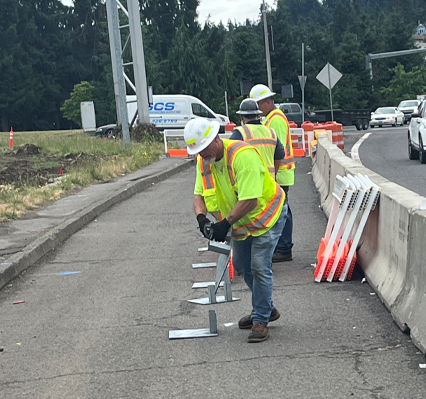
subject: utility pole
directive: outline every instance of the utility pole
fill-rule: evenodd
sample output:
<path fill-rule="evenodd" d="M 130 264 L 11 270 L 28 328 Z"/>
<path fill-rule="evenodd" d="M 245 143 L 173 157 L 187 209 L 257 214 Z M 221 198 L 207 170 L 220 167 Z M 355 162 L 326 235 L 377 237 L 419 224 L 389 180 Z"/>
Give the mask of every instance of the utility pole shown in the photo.
<path fill-rule="evenodd" d="M 267 68 L 268 82 L 268 86 L 272 92 L 272 82 L 271 65 L 270 61 L 269 42 L 267 24 L 266 15 L 266 11 L 265 0 L 263 0 L 263 3 L 261 9 L 262 9 L 264 28 L 265 45 L 266 59 Z"/>
<path fill-rule="evenodd" d="M 302 94 L 302 123 L 304 123 L 305 112 L 304 99 L 305 78 L 304 69 L 304 43 L 302 43 L 302 74 L 300 84 L 301 84 Z"/>

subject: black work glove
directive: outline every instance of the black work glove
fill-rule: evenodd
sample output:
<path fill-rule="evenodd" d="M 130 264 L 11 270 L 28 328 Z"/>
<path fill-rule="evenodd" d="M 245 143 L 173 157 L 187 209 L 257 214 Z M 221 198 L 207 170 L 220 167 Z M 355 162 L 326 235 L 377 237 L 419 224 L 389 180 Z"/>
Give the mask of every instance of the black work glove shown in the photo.
<path fill-rule="evenodd" d="M 213 240 L 221 242 L 225 241 L 225 238 L 231 226 L 231 225 L 226 218 L 221 221 L 212 225 L 213 233 Z"/>
<path fill-rule="evenodd" d="M 199 224 L 199 227 L 201 232 L 206 238 L 210 239 L 210 238 L 205 231 L 204 227 L 207 224 L 212 222 L 203 214 L 201 213 L 197 215 L 197 220 Z"/>

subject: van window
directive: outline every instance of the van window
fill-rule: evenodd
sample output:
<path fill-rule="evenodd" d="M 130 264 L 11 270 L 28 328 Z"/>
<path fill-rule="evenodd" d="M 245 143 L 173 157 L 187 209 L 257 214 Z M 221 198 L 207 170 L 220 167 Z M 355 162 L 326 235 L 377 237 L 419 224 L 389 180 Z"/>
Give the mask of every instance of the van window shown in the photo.
<path fill-rule="evenodd" d="M 215 118 L 215 116 L 210 113 L 207 109 L 200 104 L 196 103 L 192 103 L 191 105 L 193 114 L 197 116 L 208 118 Z"/>
<path fill-rule="evenodd" d="M 300 112 L 300 108 L 299 105 L 295 104 L 292 104 L 291 107 L 291 111 L 292 113 L 296 113 Z"/>

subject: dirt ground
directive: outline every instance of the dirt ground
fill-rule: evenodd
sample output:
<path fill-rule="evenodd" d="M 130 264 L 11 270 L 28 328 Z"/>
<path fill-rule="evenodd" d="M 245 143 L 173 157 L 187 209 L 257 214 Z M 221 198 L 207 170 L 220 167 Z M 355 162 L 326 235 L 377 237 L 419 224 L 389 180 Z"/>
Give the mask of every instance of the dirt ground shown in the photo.
<path fill-rule="evenodd" d="M 39 185 L 43 185 L 62 174 L 66 174 L 68 170 L 71 166 L 77 165 L 82 161 L 93 156 L 86 154 L 69 154 L 63 157 L 60 157 L 42 153 L 37 146 L 31 144 L 27 144 L 17 148 L 12 151 L 6 151 L 0 157 L 0 185 L 13 185 L 17 187 L 28 185 L 34 186 Z"/>

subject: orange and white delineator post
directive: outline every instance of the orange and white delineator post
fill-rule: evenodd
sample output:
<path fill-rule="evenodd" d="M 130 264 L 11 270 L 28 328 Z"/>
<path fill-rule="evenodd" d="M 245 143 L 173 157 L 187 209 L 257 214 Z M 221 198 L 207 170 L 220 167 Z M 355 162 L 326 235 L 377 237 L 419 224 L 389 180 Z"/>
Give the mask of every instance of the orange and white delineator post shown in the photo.
<path fill-rule="evenodd" d="M 330 282 L 337 279 L 340 276 L 344 262 L 342 260 L 346 260 L 349 249 L 349 245 L 348 241 L 354 225 L 356 218 L 367 193 L 369 188 L 362 180 L 350 175 L 345 176 L 352 182 L 355 187 L 355 202 L 349 211 L 349 217 L 347 221 L 336 252 L 334 261 L 326 278 L 326 280 Z"/>
<path fill-rule="evenodd" d="M 344 265 L 341 273 L 339 277 L 339 281 L 345 281 L 345 279 L 350 280 L 352 274 L 353 268 L 353 260 L 355 257 L 355 252 L 361 236 L 369 215 L 372 210 L 374 210 L 380 195 L 381 188 L 375 184 L 366 176 L 358 176 L 359 178 L 363 178 L 366 185 L 371 185 L 365 196 L 364 201 L 361 206 L 363 210 L 363 213 L 357 229 L 354 236 L 353 240 Z"/>
<path fill-rule="evenodd" d="M 354 176 L 349 175 L 345 177 L 337 176 L 333 193 L 335 198 L 324 238 L 321 241 L 317 256 L 318 260 L 318 264 L 314 274 L 315 281 L 319 282 L 326 280 L 330 282 L 338 279 L 341 281 L 350 280 L 356 261 L 356 250 L 363 230 L 371 210 L 375 208 L 380 192 L 380 188 L 376 185 L 366 176 L 358 174 Z M 355 233 L 352 238 L 353 230 L 357 216 L 362 213 L 361 219 Z"/>
<path fill-rule="evenodd" d="M 337 175 L 332 194 L 334 198 L 332 209 L 330 214 L 324 239 L 325 245 L 325 250 L 321 257 L 317 257 L 322 260 L 318 263 L 314 274 L 314 278 L 316 282 L 324 281 L 331 266 L 329 262 L 333 249 L 335 249 L 336 242 L 340 239 L 341 231 L 346 213 L 353 199 L 353 195 L 355 191 L 355 187 L 347 178 Z"/>

